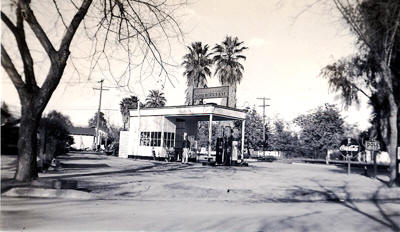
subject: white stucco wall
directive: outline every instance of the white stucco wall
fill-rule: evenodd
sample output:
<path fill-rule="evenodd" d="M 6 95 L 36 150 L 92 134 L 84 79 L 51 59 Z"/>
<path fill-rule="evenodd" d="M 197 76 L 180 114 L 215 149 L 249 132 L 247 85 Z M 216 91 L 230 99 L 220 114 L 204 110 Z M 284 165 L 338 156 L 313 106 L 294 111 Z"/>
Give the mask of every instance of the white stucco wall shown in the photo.
<path fill-rule="evenodd" d="M 166 132 L 175 133 L 176 127 L 175 122 L 163 116 L 141 116 L 139 117 L 130 117 L 129 140 L 129 145 L 128 154 L 138 156 L 145 156 L 152 157 L 152 151 L 153 147 L 149 146 L 140 146 L 140 132 Z M 166 151 L 160 147 L 154 147 L 155 152 L 157 157 L 166 157 Z M 163 125 L 164 123 L 164 129 L 162 129 Z"/>
<path fill-rule="evenodd" d="M 76 149 L 84 149 L 88 148 L 88 149 L 92 148 L 94 136 L 82 135 L 72 135 L 73 139 L 74 139 L 74 143 L 71 147 L 75 148 Z"/>
<path fill-rule="evenodd" d="M 129 131 L 120 131 L 119 151 L 118 156 L 119 157 L 124 158 L 128 158 L 129 152 Z"/>

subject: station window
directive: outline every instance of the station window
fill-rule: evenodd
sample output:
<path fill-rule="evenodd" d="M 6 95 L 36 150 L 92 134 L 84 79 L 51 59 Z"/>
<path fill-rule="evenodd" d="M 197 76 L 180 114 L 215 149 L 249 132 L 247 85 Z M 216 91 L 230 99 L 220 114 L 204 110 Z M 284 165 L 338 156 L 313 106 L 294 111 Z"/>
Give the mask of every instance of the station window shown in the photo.
<path fill-rule="evenodd" d="M 161 132 L 141 132 L 140 142 L 140 146 L 145 146 L 160 147 L 161 145 Z M 164 146 L 169 148 L 174 146 L 175 133 L 165 132 L 164 133 Z"/>
<path fill-rule="evenodd" d="M 174 147 L 174 140 L 175 134 L 173 133 L 168 132 L 164 132 L 164 146 L 169 148 Z"/>
<path fill-rule="evenodd" d="M 141 146 L 150 146 L 150 132 L 141 132 L 140 143 Z"/>
<path fill-rule="evenodd" d="M 158 147 L 156 146 L 161 146 L 161 132 L 151 132 L 151 146 Z"/>

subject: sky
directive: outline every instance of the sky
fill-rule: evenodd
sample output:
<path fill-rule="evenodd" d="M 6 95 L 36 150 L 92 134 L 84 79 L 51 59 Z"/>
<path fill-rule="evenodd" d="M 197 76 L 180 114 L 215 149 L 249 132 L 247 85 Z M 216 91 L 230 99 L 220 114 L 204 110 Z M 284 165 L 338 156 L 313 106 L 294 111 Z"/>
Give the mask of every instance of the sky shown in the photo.
<path fill-rule="evenodd" d="M 366 129 L 368 125 L 369 110 L 364 102 L 358 107 L 345 108 L 336 93 L 329 91 L 327 81 L 318 75 L 322 68 L 338 59 L 356 53 L 354 38 L 340 18 L 335 9 L 326 5 L 318 4 L 308 8 L 311 0 L 199 0 L 190 1 L 188 5 L 179 10 L 179 21 L 184 34 L 184 41 L 173 41 L 169 55 L 170 61 L 176 65 L 171 72 L 173 73 L 172 84 L 167 81 L 165 85 L 155 75 L 141 80 L 132 77 L 130 91 L 125 88 L 117 88 L 109 74 L 97 72 L 89 78 L 84 75 L 77 75 L 69 63 L 62 80 L 46 108 L 45 113 L 53 110 L 57 110 L 69 116 L 75 126 L 86 126 L 88 121 L 98 109 L 99 91 L 94 89 L 99 87 L 98 80 L 105 78 L 104 86 L 109 90 L 103 92 L 102 109 L 108 121 L 115 125 L 122 125 L 122 120 L 118 105 L 121 99 L 130 95 L 137 95 L 143 102 L 149 90 L 160 89 L 165 93 L 168 105 L 183 105 L 185 98 L 186 83 L 183 75 L 182 58 L 187 51 L 185 46 L 196 41 L 200 41 L 212 47 L 217 43 L 222 42 L 226 35 L 237 36 L 249 49 L 243 53 L 248 58 L 243 62 L 244 68 L 243 79 L 237 90 L 238 108 L 257 106 L 257 111 L 262 112 L 262 108 L 258 107 L 262 102 L 256 98 L 263 97 L 270 98 L 266 111 L 269 118 L 282 118 L 288 121 L 326 103 L 337 104 L 347 122 L 358 124 L 361 129 Z M 18 112 L 19 102 L 16 91 L 2 69 L 1 77 L 2 101 L 6 102 L 13 112 Z M 78 36 L 72 44 L 81 51 L 85 49 Z M 208 87 L 220 85 L 213 75 L 208 81 Z M 116 62 L 111 71 L 121 73 L 122 66 Z M 7 42 L 6 38 L 2 29 L 2 41 Z"/>

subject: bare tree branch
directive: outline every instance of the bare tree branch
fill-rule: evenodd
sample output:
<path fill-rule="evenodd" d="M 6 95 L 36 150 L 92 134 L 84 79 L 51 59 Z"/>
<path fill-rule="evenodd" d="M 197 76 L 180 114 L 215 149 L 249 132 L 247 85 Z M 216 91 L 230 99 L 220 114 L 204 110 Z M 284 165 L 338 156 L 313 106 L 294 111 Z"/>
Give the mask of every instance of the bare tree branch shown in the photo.
<path fill-rule="evenodd" d="M 77 29 L 84 18 L 93 0 L 83 0 L 82 4 L 77 12 L 73 18 L 61 42 L 59 51 L 56 53 L 58 58 L 56 62 L 52 62 L 49 72 L 42 86 L 39 94 L 40 98 L 40 101 L 43 101 L 47 103 L 57 86 L 60 81 L 63 72 L 70 53 L 69 51 L 69 47 Z M 40 102 L 40 104 L 44 102 Z"/>
<path fill-rule="evenodd" d="M 21 13 L 21 9 L 18 7 L 16 11 L 17 19 L 17 24 L 15 27 L 14 25 L 4 12 L 1 12 L 1 16 L 2 20 L 11 31 L 15 37 L 20 54 L 23 63 L 24 69 L 25 78 L 27 86 L 31 91 L 37 91 L 38 87 L 35 79 L 33 61 L 30 51 L 26 42 L 22 16 Z"/>
<path fill-rule="evenodd" d="M 1 45 L 1 63 L 3 67 L 7 73 L 9 77 L 18 91 L 22 91 L 23 88 L 25 88 L 25 84 L 15 67 L 12 61 L 2 43 Z"/>
<path fill-rule="evenodd" d="M 61 42 L 59 51 L 62 52 L 67 52 L 71 43 L 72 39 L 74 36 L 80 24 L 87 13 L 88 10 L 93 0 L 84 0 L 81 5 L 78 11 L 73 18 L 68 28 L 66 33 L 63 38 Z"/>
<path fill-rule="evenodd" d="M 19 0 L 19 5 L 21 6 L 22 10 L 25 15 L 25 19 L 28 23 L 30 27 L 46 52 L 52 62 L 56 62 L 58 58 L 58 55 L 47 35 L 41 26 L 38 22 L 32 10 L 29 5 L 29 1 L 23 0 Z"/>
<path fill-rule="evenodd" d="M 400 21 L 400 11 L 399 6 L 397 9 L 398 13 L 396 19 L 394 28 L 389 42 L 389 46 L 386 59 L 387 60 L 387 64 L 390 65 L 392 57 L 393 48 L 395 44 L 395 40 L 397 32 L 399 27 Z"/>
<path fill-rule="evenodd" d="M 53 0 L 53 2 L 57 11 L 57 12 L 60 17 L 62 22 L 66 29 L 68 28 L 63 16 L 59 9 L 58 5 L 56 1 L 57 0 Z"/>
<path fill-rule="evenodd" d="M 344 18 L 346 20 L 357 35 L 371 51 L 371 52 L 375 52 L 373 47 L 370 43 L 370 42 L 365 36 L 361 29 L 359 28 L 358 24 L 354 21 L 354 17 L 353 16 L 340 1 L 341 0 L 333 0 L 337 8 Z M 350 7 L 350 3 L 348 3 L 349 5 Z"/>
<path fill-rule="evenodd" d="M 1 18 L 2 20 L 11 31 L 14 35 L 15 37 L 18 36 L 18 32 L 16 27 L 13 23 L 3 11 L 1 11 Z"/>

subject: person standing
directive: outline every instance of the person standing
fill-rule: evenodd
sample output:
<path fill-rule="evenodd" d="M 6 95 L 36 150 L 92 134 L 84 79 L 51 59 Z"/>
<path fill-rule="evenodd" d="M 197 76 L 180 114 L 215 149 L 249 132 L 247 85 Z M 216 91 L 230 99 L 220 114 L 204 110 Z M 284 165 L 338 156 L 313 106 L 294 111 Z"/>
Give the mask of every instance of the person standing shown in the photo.
<path fill-rule="evenodd" d="M 233 139 L 232 144 L 232 159 L 231 161 L 233 165 L 235 165 L 237 164 L 239 159 L 241 158 L 240 155 L 239 148 L 240 150 L 239 136 L 239 132 L 237 128 L 234 128 L 233 131 L 233 136 L 232 134 Z"/>
<path fill-rule="evenodd" d="M 156 161 L 156 153 L 153 145 L 152 150 L 153 160 Z"/>
<path fill-rule="evenodd" d="M 187 133 L 184 133 L 183 147 L 182 162 L 183 163 L 187 163 L 188 161 L 190 149 L 190 141 L 188 139 Z"/>
<path fill-rule="evenodd" d="M 230 126 L 226 126 L 224 131 L 223 152 L 224 157 L 223 161 L 223 165 L 229 166 L 231 165 L 232 149 L 232 142 L 233 140 L 231 127 Z"/>
<path fill-rule="evenodd" d="M 222 155 L 223 157 L 223 137 L 222 128 L 219 128 L 216 143 L 216 163 L 218 164 L 222 164 L 223 162 Z"/>

